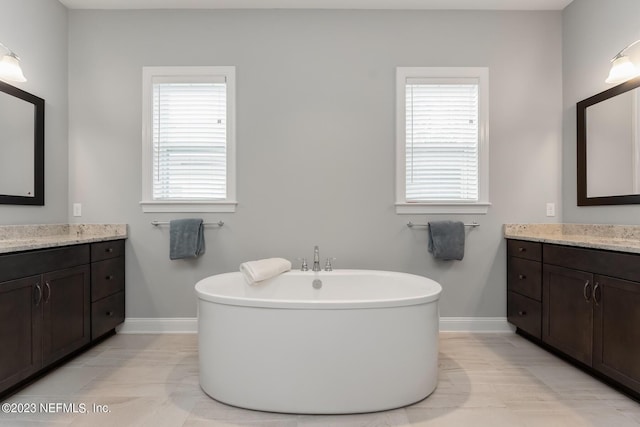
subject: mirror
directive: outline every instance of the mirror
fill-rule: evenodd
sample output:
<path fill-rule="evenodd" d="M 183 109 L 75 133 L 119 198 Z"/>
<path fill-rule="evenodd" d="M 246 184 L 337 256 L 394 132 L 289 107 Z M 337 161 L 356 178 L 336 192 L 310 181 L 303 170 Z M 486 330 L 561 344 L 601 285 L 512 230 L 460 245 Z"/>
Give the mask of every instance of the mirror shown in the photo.
<path fill-rule="evenodd" d="M 0 204 L 33 205 L 44 205 L 44 100 L 29 93 L 0 81 Z"/>
<path fill-rule="evenodd" d="M 577 103 L 577 192 L 578 206 L 632 204 L 640 204 L 640 78 L 635 78 Z"/>

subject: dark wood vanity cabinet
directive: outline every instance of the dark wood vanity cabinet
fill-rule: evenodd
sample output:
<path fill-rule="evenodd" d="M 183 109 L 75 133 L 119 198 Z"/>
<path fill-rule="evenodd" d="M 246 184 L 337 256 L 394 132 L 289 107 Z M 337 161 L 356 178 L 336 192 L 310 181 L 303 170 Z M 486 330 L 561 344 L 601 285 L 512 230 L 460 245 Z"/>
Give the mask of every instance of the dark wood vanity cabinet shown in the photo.
<path fill-rule="evenodd" d="M 89 245 L 76 246 L 17 253 L 0 256 L 0 341 L 0 392 L 17 383 L 89 343 L 90 339 L 90 317 L 89 294 L 90 290 Z"/>
<path fill-rule="evenodd" d="M 593 368 L 631 389 L 640 392 L 640 283 L 618 279 L 597 274 L 594 278 L 594 317 Z"/>
<path fill-rule="evenodd" d="M 640 255 L 535 242 L 508 240 L 508 304 L 512 303 L 512 294 L 523 296 L 513 291 L 523 289 L 519 273 L 524 270 L 514 259 L 521 244 L 538 245 L 540 249 L 541 311 L 540 321 L 523 322 L 523 316 L 514 315 L 514 311 L 524 305 L 508 306 L 508 320 L 521 331 L 560 352 L 601 376 L 622 386 L 635 397 L 640 397 L 640 327 L 640 270 Z M 537 327 L 542 331 L 537 335 Z"/>
<path fill-rule="evenodd" d="M 116 305 L 119 315 L 103 326 L 97 334 L 92 334 L 96 313 L 92 312 L 92 286 L 102 280 L 93 276 L 93 270 L 102 271 L 95 267 L 103 259 L 93 262 L 94 246 L 100 249 L 104 243 L 86 244 L 0 255 L 0 396 L 16 385 L 89 344 L 94 339 L 113 329 L 124 320 L 124 241 L 116 241 L 112 246 L 117 246 L 119 250 L 117 258 L 122 258 L 113 267 L 108 275 L 118 278 L 121 298 Z"/>
<path fill-rule="evenodd" d="M 544 297 L 542 323 L 542 340 L 566 354 L 583 363 L 590 366 L 592 362 L 593 332 L 593 307 L 592 302 L 593 274 L 581 271 L 550 265 L 545 265 L 544 269 L 543 288 Z"/>
<path fill-rule="evenodd" d="M 91 334 L 93 339 L 97 338 L 112 330 L 124 321 L 125 297 L 124 293 L 125 277 L 124 241 L 109 241 L 92 245 L 91 286 L 92 323 Z"/>
<path fill-rule="evenodd" d="M 5 390 L 37 372 L 42 366 L 42 311 L 41 304 L 36 304 L 40 291 L 35 291 L 42 281 L 39 275 L 0 283 L 0 340 L 2 347 L 0 351 L 0 391 Z"/>
<path fill-rule="evenodd" d="M 43 274 L 42 279 L 43 287 L 41 304 L 43 313 L 42 320 L 42 339 L 43 365 L 49 365 L 89 343 L 90 339 L 90 307 L 89 303 L 90 283 L 90 269 L 86 264 L 72 268 Z"/>
<path fill-rule="evenodd" d="M 541 306 L 542 288 L 541 284 L 542 264 L 542 247 L 540 243 L 514 240 L 509 240 L 507 245 L 508 249 L 507 268 L 507 315 L 508 321 L 527 333 L 537 338 L 541 338 L 541 316 L 542 310 Z"/>

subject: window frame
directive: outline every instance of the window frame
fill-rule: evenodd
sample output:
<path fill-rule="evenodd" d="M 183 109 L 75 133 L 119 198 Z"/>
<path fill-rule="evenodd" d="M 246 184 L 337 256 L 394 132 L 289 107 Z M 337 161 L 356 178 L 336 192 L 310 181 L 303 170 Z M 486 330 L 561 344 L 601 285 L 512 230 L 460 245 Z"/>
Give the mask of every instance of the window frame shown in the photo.
<path fill-rule="evenodd" d="M 490 205 L 489 197 L 489 72 L 488 67 L 396 67 L 396 214 L 486 214 Z M 478 201 L 458 201 L 446 200 L 411 202 L 406 200 L 406 89 L 407 79 L 421 79 L 430 80 L 445 79 L 449 80 L 458 78 L 466 79 L 473 78 L 478 80 Z"/>
<path fill-rule="evenodd" d="M 230 213 L 235 212 L 238 203 L 236 199 L 236 119 L 235 115 L 236 101 L 235 67 L 230 66 L 143 66 L 142 89 L 142 199 L 140 203 L 143 212 L 213 212 Z M 154 78 L 177 78 L 182 77 L 192 81 L 194 77 L 210 78 L 213 76 L 224 77 L 226 81 L 227 113 L 226 170 L 226 200 L 153 200 L 153 84 Z"/>

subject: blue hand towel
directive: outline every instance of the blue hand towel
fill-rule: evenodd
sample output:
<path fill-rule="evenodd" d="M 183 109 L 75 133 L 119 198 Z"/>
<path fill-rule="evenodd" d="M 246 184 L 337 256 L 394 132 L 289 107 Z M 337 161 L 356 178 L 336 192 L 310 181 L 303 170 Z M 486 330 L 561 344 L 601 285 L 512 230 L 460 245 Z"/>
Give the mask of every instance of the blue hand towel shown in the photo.
<path fill-rule="evenodd" d="M 204 226 L 202 219 L 193 218 L 191 219 L 170 220 L 170 260 L 191 258 L 195 258 L 205 253 Z"/>
<path fill-rule="evenodd" d="M 462 260 L 464 256 L 465 234 L 465 230 L 464 223 L 457 221 L 437 221 L 433 222 L 429 222 L 429 237 L 428 250 L 436 259 L 449 260 Z"/>

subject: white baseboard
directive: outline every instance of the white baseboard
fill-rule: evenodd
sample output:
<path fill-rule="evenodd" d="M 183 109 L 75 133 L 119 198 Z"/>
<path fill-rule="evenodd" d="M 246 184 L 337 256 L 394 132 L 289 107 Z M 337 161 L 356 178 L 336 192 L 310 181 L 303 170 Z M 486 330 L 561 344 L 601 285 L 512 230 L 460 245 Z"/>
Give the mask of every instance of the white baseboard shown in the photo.
<path fill-rule="evenodd" d="M 122 334 L 148 334 L 197 333 L 197 318 L 126 318 L 124 324 L 118 328 L 118 332 Z M 515 330 L 507 321 L 505 317 L 440 317 L 440 331 L 445 332 L 511 332 Z"/>
<path fill-rule="evenodd" d="M 197 318 L 126 318 L 124 324 L 117 329 L 118 333 L 125 334 L 170 334 L 179 333 L 186 334 L 197 333 Z"/>
<path fill-rule="evenodd" d="M 514 332 L 516 328 L 509 324 L 506 317 L 440 317 L 440 332 L 512 332 Z"/>

